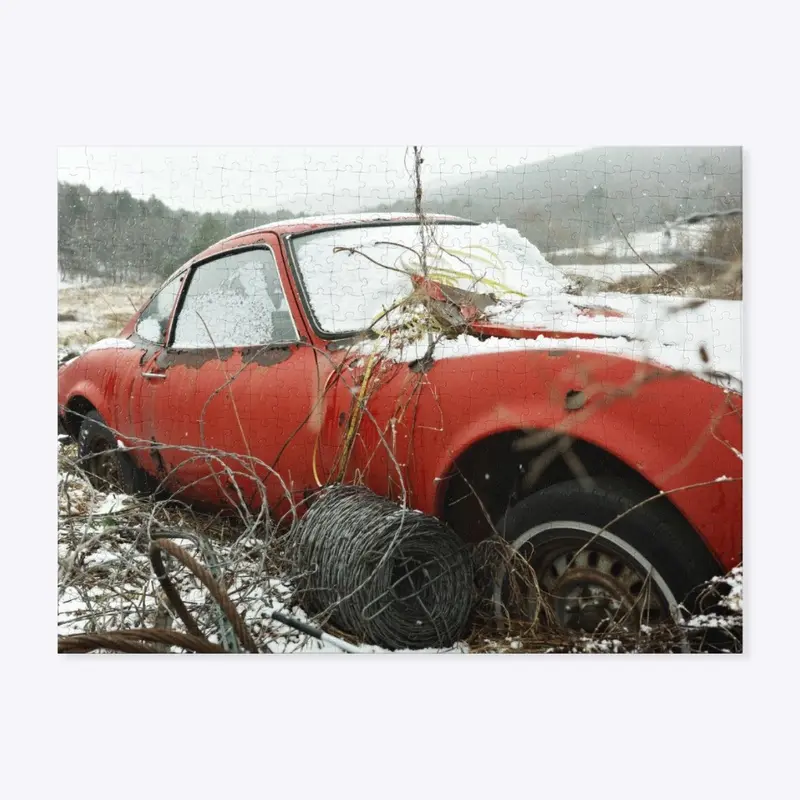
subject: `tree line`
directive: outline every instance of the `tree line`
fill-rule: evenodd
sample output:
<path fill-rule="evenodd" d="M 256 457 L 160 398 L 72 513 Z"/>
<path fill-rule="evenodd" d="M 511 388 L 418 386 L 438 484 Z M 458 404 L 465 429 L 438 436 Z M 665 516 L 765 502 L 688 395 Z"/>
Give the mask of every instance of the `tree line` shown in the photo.
<path fill-rule="evenodd" d="M 283 210 L 270 213 L 249 209 L 231 213 L 200 213 L 179 209 L 172 209 L 153 195 L 147 200 L 136 199 L 127 191 L 90 190 L 86 185 L 58 182 L 58 262 L 60 278 L 68 282 L 95 279 L 110 283 L 150 283 L 168 275 L 181 264 L 215 242 L 234 233 L 274 221 L 302 215 Z"/>

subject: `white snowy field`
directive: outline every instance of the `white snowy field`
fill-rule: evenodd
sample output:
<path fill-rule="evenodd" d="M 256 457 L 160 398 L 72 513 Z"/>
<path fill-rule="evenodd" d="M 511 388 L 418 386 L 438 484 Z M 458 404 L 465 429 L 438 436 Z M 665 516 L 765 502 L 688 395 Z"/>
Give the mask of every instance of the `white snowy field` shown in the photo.
<path fill-rule="evenodd" d="M 648 262 L 648 266 L 638 261 L 627 263 L 562 264 L 561 268 L 567 275 L 585 278 L 591 278 L 599 284 L 611 284 L 623 279 L 652 274 L 653 269 L 659 274 L 668 271 L 676 266 L 674 262 L 664 261 Z"/>
<path fill-rule="evenodd" d="M 707 225 L 699 224 L 688 228 L 678 228 L 667 234 L 663 228 L 653 231 L 639 231 L 629 234 L 626 239 L 620 236 L 579 248 L 563 248 L 553 252 L 550 255 L 579 262 L 581 255 L 588 255 L 598 258 L 602 258 L 610 262 L 618 258 L 635 259 L 637 253 L 646 259 L 667 262 L 671 260 L 677 251 L 698 249 L 710 230 Z"/>
<path fill-rule="evenodd" d="M 225 587 L 261 653 L 344 653 L 335 643 L 325 642 L 270 619 L 269 612 L 277 611 L 303 622 L 314 622 L 292 601 L 290 588 L 265 562 L 264 537 L 214 529 L 215 520 L 172 508 L 156 508 L 142 500 L 95 491 L 68 463 L 69 459 L 63 451 L 58 479 L 59 507 L 58 555 L 59 573 L 57 632 L 61 636 L 147 627 L 186 632 L 184 625 L 168 608 L 147 556 L 148 525 L 168 525 L 171 531 L 187 537 L 174 540 L 205 564 L 208 551 L 201 552 L 189 538 L 201 530 L 218 566 L 225 570 Z M 465 638 L 449 647 L 394 652 L 452 654 L 476 652 L 528 652 L 609 653 L 650 651 L 658 646 L 659 631 L 645 624 L 635 636 L 623 640 L 607 635 L 575 634 L 557 645 L 538 642 L 532 637 L 489 633 L 476 637 L 466 630 Z M 187 571 L 179 567 L 170 569 L 171 579 L 186 606 L 210 642 L 223 644 L 220 616 L 206 589 Z M 719 581 L 731 588 L 729 597 L 721 603 L 729 614 L 709 613 L 688 618 L 685 628 L 702 633 L 714 628 L 728 628 L 732 632 L 731 646 L 735 651 L 741 625 L 743 572 L 740 566 Z M 387 653 L 383 648 L 347 637 L 360 653 Z"/>

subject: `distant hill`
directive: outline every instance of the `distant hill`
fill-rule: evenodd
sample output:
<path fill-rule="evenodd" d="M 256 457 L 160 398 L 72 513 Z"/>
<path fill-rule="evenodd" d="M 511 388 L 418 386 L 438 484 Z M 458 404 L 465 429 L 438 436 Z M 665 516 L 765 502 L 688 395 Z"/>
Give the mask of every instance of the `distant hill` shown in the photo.
<path fill-rule="evenodd" d="M 619 233 L 614 215 L 619 216 L 624 231 L 649 230 L 690 212 L 742 206 L 742 172 L 741 147 L 599 147 L 538 162 L 515 165 L 495 172 L 486 172 L 452 185 L 445 180 L 425 186 L 425 201 L 432 210 L 443 211 L 482 221 L 499 220 L 517 228 L 544 251 L 581 246 Z M 412 208 L 410 198 L 380 207 L 401 210 Z"/>

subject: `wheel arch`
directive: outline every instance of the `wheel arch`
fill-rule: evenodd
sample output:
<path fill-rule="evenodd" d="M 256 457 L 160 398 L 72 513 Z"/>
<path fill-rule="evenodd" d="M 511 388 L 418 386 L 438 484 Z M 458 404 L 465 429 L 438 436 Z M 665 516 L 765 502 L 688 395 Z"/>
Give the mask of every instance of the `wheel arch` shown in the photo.
<path fill-rule="evenodd" d="M 86 414 L 93 410 L 98 412 L 108 425 L 113 428 L 117 421 L 111 412 L 100 388 L 88 380 L 83 380 L 73 386 L 66 400 L 60 407 L 60 411 L 63 415 L 64 423 L 68 433 L 72 438 L 77 440 L 77 436 L 82 422 Z"/>
<path fill-rule="evenodd" d="M 668 495 L 670 504 L 676 507 L 722 564 L 729 569 L 742 561 L 742 397 L 698 377 L 621 357 L 581 351 L 543 350 L 532 352 L 504 352 L 440 360 L 429 373 L 429 379 L 447 390 L 441 397 L 450 404 L 432 409 L 425 424 L 440 427 L 443 412 L 448 424 L 434 449 L 422 432 L 415 441 L 415 452 L 427 449 L 419 496 L 423 505 L 442 516 L 447 488 L 464 455 L 484 441 L 513 432 L 562 431 L 587 449 L 598 448 L 615 470 Z M 476 457 L 479 470 L 486 466 L 499 471 L 491 445 L 482 458 Z"/>
<path fill-rule="evenodd" d="M 63 422 L 68 434 L 73 440 L 77 441 L 82 423 L 88 413 L 92 411 L 97 411 L 96 405 L 89 400 L 84 394 L 76 393 L 70 397 L 64 407 Z"/>
<path fill-rule="evenodd" d="M 495 524 L 511 506 L 535 492 L 565 481 L 577 479 L 571 461 L 559 454 L 546 464 L 533 485 L 527 485 L 523 478 L 529 465 L 542 457 L 555 440 L 535 448 L 520 450 L 518 445 L 534 433 L 544 433 L 547 429 L 525 429 L 509 427 L 471 440 L 454 455 L 439 481 L 436 502 L 437 514 L 468 541 L 475 542 L 492 534 L 493 530 L 486 516 Z M 587 479 L 611 478 L 624 481 L 643 500 L 662 491 L 642 472 L 618 454 L 586 439 L 568 436 L 569 449 L 585 470 Z M 656 500 L 687 536 L 696 537 L 716 562 L 725 565 L 725 560 L 668 495 Z"/>

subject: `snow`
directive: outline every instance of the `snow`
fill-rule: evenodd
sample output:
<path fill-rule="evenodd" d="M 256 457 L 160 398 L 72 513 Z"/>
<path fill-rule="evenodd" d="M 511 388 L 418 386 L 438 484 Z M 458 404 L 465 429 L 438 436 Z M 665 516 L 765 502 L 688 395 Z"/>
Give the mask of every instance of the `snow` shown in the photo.
<path fill-rule="evenodd" d="M 106 338 L 87 346 L 86 351 L 109 349 L 131 349 L 135 347 L 134 343 L 129 340 L 117 338 Z"/>
<path fill-rule="evenodd" d="M 568 349 L 598 352 L 645 361 L 707 377 L 713 372 L 731 376 L 734 389 L 742 380 L 742 302 L 711 299 L 692 309 L 682 297 L 609 293 L 576 296 L 570 294 L 570 268 L 555 267 L 545 260 L 537 248 L 515 230 L 496 223 L 475 226 L 440 226 L 433 244 L 428 243 L 434 277 L 437 270 L 459 271 L 464 277 L 454 281 L 463 288 L 500 295 L 499 302 L 485 311 L 492 322 L 513 327 L 532 327 L 561 333 L 594 334 L 605 338 L 556 338 L 542 334 L 538 339 L 496 338 L 483 341 L 467 335 L 439 342 L 433 353 L 434 360 L 523 350 Z M 412 291 L 409 272 L 420 272 L 417 257 L 408 247 L 419 252 L 421 231 L 417 226 L 382 226 L 377 228 L 333 230 L 302 237 L 294 246 L 312 308 L 322 329 L 337 333 L 368 328 L 378 316 Z M 427 350 L 427 336 L 387 353 L 395 360 L 410 361 L 421 358 Z M 613 264 L 614 278 L 648 269 L 642 264 Z M 581 310 L 587 306 L 605 307 L 619 312 L 619 316 L 588 315 Z M 385 341 L 362 344 L 365 353 L 385 349 Z M 604 267 L 583 265 L 580 270 L 603 273 Z M 334 248 L 358 248 L 357 254 L 344 250 L 334 253 Z M 657 262 L 662 270 L 673 264 Z M 485 277 L 495 283 L 480 283 Z M 709 358 L 706 364 L 700 346 Z M 650 233 L 650 246 L 656 241 Z"/>
<path fill-rule="evenodd" d="M 587 255 L 610 258 L 635 257 L 633 250 L 645 258 L 669 255 L 680 249 L 696 249 L 707 235 L 709 230 L 709 225 L 698 224 L 691 227 L 672 228 L 668 236 L 666 228 L 653 231 L 636 231 L 627 235 L 628 242 L 621 236 L 598 242 L 579 248 L 569 248 L 557 250 L 552 254 L 564 257 Z"/>
<path fill-rule="evenodd" d="M 524 350 L 573 349 L 626 357 L 708 377 L 713 372 L 731 376 L 734 389 L 742 380 L 741 301 L 709 300 L 697 308 L 687 309 L 685 300 L 675 296 L 619 294 L 569 295 L 571 267 L 555 267 L 545 260 L 538 249 L 514 230 L 498 223 L 475 226 L 440 226 L 429 252 L 442 261 L 431 269 L 447 269 L 471 274 L 456 282 L 463 287 L 498 294 L 502 300 L 485 311 L 493 323 L 579 334 L 593 333 L 606 338 L 556 338 L 543 335 L 536 339 L 492 339 L 481 341 L 468 335 L 440 342 L 433 353 L 434 360 Z M 314 313 L 321 328 L 336 333 L 367 328 L 382 312 L 410 293 L 412 285 L 407 273 L 420 270 L 415 255 L 397 244 L 420 251 L 420 229 L 415 226 L 382 226 L 378 228 L 333 230 L 303 237 L 293 244 Z M 426 337 L 387 354 L 400 362 L 420 359 L 428 349 Z M 643 264 L 609 264 L 614 278 L 647 270 Z M 606 307 L 621 313 L 621 317 L 590 316 L 581 311 L 586 306 Z M 581 265 L 579 272 L 605 274 L 606 266 Z M 365 352 L 384 349 L 385 341 L 361 345 Z M 649 232 L 638 244 L 655 246 L 656 234 Z M 505 287 L 503 291 L 479 281 L 485 277 Z M 332 251 L 337 248 L 358 248 L 358 253 Z M 657 262 L 657 269 L 668 269 L 672 262 Z M 701 344 L 710 359 L 706 364 L 701 353 Z M 365 255 L 384 265 L 372 264 Z"/>
<path fill-rule="evenodd" d="M 539 302 L 532 302 L 519 309 L 495 316 L 492 320 L 511 325 L 530 325 L 550 330 L 600 334 L 608 338 L 556 338 L 545 335 L 532 339 L 494 337 L 484 340 L 468 335 L 443 340 L 436 345 L 432 358 L 437 360 L 525 351 L 535 351 L 552 349 L 597 352 L 655 363 L 673 369 L 690 371 L 704 378 L 710 370 L 733 377 L 733 387 L 743 380 L 742 354 L 742 305 L 740 301 L 710 300 L 698 308 L 683 310 L 681 298 L 653 295 L 606 294 L 579 298 L 565 296 L 556 298 L 546 308 Z M 427 337 L 388 351 L 388 357 L 397 361 L 410 362 L 422 358 L 428 348 Z M 578 305 L 604 306 L 623 312 L 625 317 L 591 317 L 579 314 Z M 359 348 L 365 352 L 384 351 L 385 342 L 364 342 Z M 702 359 L 699 345 L 704 345 L 709 357 L 707 365 Z"/>
<path fill-rule="evenodd" d="M 158 319 L 154 317 L 146 317 L 139 320 L 136 326 L 136 333 L 141 337 L 149 342 L 160 343 L 164 337 L 164 332 Z"/>
<path fill-rule="evenodd" d="M 272 312 L 277 310 L 270 298 L 270 276 L 275 281 L 279 281 L 273 255 L 270 251 L 258 250 L 228 257 L 201 266 L 189 287 L 175 327 L 174 346 L 180 348 L 236 347 L 270 343 L 273 337 Z"/>
<path fill-rule="evenodd" d="M 623 652 L 623 643 L 618 639 L 602 640 L 596 640 L 586 637 L 582 637 L 576 646 L 570 650 L 574 653 L 618 653 Z"/>
<path fill-rule="evenodd" d="M 434 348 L 433 360 L 443 360 L 482 355 L 498 355 L 509 352 L 551 350 L 571 350 L 577 352 L 594 352 L 641 361 L 650 361 L 662 366 L 677 370 L 685 370 L 704 378 L 709 369 L 731 375 L 735 380 L 732 385 L 741 380 L 741 365 L 738 356 L 732 351 L 725 349 L 711 351 L 711 367 L 702 361 L 699 352 L 687 347 L 649 342 L 631 341 L 622 337 L 589 339 L 580 338 L 558 339 L 542 335 L 535 339 L 505 339 L 495 338 L 484 340 L 465 335 L 451 340 L 442 341 Z M 427 349 L 427 342 L 416 342 L 404 348 L 403 352 L 390 352 L 389 358 L 409 362 L 422 358 Z"/>
<path fill-rule="evenodd" d="M 416 253 L 421 253 L 422 233 L 418 226 L 387 226 L 339 229 L 312 234 L 296 240 L 293 245 L 313 311 L 321 328 L 334 333 L 365 329 L 384 311 L 411 292 L 414 287 L 409 274 L 422 274 Z M 544 305 L 570 288 L 570 281 L 562 269 L 547 262 L 537 248 L 515 230 L 501 224 L 447 225 L 436 228 L 433 242 L 425 239 L 431 275 L 448 270 L 455 285 L 485 293 L 520 295 L 539 299 Z M 358 254 L 345 250 L 334 252 L 334 248 L 357 248 Z"/>
<path fill-rule="evenodd" d="M 727 610 L 736 614 L 741 614 L 743 610 L 743 567 L 740 565 L 731 570 L 727 575 L 712 578 L 710 583 L 714 585 L 726 587 L 728 593 L 721 598 L 720 605 Z"/>
<path fill-rule="evenodd" d="M 128 495 L 118 494 L 112 492 L 105 497 L 96 508 L 94 514 L 101 515 L 112 514 L 124 509 L 131 499 Z"/>
<path fill-rule="evenodd" d="M 648 266 L 639 261 L 628 263 L 576 264 L 566 264 L 560 266 L 566 274 L 587 278 L 591 278 L 602 283 L 613 283 L 622 279 L 644 275 L 653 274 Z M 675 267 L 675 262 L 664 261 L 666 262 L 648 262 L 649 266 L 659 274 Z"/>

